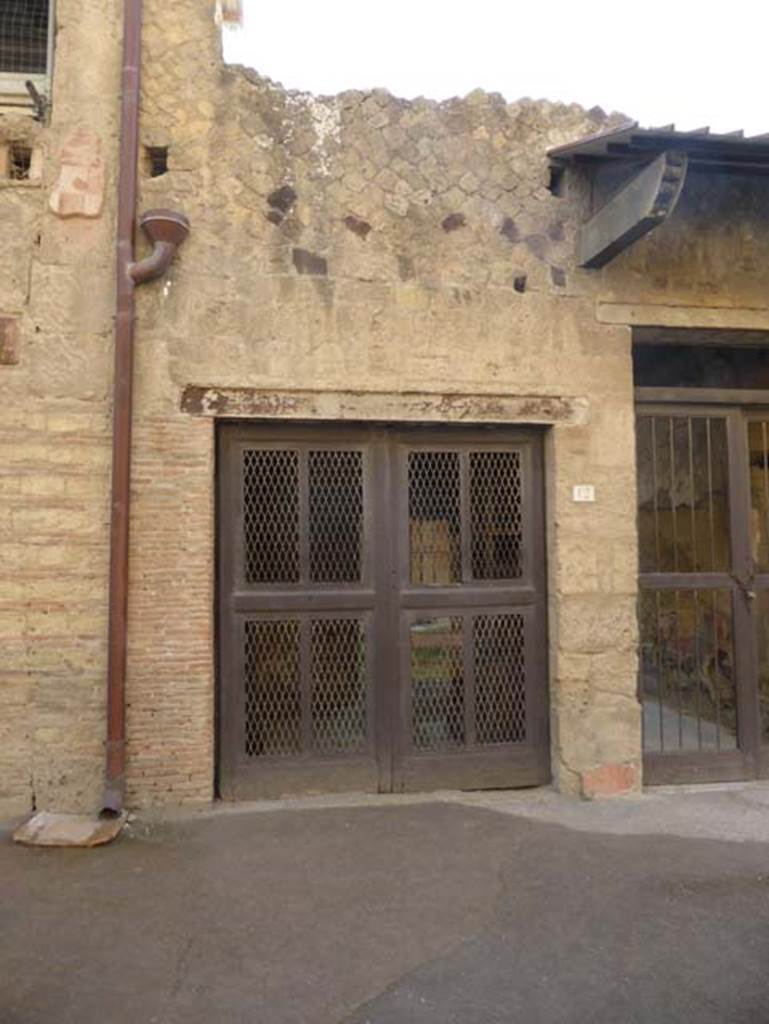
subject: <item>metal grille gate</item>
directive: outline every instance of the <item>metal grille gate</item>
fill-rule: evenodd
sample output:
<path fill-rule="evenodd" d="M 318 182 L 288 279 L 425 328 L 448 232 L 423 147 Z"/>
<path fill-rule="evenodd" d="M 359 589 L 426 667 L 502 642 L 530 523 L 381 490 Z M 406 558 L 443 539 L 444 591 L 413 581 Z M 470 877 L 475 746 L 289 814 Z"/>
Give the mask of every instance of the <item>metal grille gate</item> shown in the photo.
<path fill-rule="evenodd" d="M 765 412 L 718 405 L 642 405 L 638 405 L 637 441 L 639 556 L 640 695 L 643 705 L 645 779 L 651 783 L 734 780 L 769 776 L 769 422 Z"/>
<path fill-rule="evenodd" d="M 541 448 L 537 433 L 403 429 L 223 425 L 219 435 L 219 787 L 223 797 L 238 798 L 353 789 L 377 791 L 534 785 L 549 779 Z"/>

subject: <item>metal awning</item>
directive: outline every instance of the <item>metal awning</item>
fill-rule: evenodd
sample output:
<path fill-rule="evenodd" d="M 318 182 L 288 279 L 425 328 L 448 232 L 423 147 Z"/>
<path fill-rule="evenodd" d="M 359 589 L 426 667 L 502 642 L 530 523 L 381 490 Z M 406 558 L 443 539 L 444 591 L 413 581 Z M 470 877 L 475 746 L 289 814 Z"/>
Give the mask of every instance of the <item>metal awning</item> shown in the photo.
<path fill-rule="evenodd" d="M 746 138 L 742 130 L 723 134 L 711 133 L 707 127 L 689 131 L 677 131 L 674 124 L 656 128 L 640 128 L 637 121 L 629 121 L 616 127 L 549 150 L 548 155 L 555 165 L 612 161 L 648 161 L 665 152 L 673 151 L 687 155 L 689 168 L 750 174 L 769 174 L 769 133 Z"/>

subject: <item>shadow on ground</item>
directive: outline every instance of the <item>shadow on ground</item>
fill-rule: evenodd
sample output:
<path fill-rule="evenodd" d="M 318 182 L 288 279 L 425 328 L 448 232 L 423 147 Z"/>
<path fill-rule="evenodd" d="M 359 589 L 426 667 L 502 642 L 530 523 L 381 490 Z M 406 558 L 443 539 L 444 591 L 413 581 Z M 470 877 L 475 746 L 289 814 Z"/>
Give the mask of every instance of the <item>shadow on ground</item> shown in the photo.
<path fill-rule="evenodd" d="M 647 835 L 598 835 L 461 805 L 429 804 L 222 815 L 145 827 L 102 850 L 49 851 L 0 845 L 0 1020 L 5 1024 L 182 1024 L 512 1024 L 616 1024 L 696 1021 L 700 1024 L 760 1024 L 769 1020 L 769 845 Z"/>

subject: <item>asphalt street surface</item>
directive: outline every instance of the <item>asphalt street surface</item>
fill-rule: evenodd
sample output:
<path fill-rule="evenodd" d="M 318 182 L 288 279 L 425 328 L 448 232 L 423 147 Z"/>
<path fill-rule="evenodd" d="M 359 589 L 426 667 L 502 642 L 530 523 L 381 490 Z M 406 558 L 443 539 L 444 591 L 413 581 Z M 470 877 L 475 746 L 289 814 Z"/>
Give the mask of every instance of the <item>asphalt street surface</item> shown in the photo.
<path fill-rule="evenodd" d="M 0 836 L 0 1023 L 5 1024 L 356 1024 L 566 1024 L 769 1023 L 769 842 L 664 834 L 591 832 L 589 811 L 568 803 L 576 828 L 517 813 L 438 801 L 413 804 L 286 809 L 135 822 L 113 845 L 99 850 L 38 850 L 14 846 L 7 831 Z M 628 811 L 597 811 L 621 821 Z"/>

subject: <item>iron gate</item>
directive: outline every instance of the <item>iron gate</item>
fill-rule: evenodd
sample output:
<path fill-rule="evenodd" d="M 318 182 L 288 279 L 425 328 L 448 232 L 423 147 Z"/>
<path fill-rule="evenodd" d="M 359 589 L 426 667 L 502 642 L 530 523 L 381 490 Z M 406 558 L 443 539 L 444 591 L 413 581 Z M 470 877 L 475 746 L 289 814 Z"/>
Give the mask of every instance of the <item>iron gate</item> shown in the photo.
<path fill-rule="evenodd" d="M 389 791 L 534 785 L 549 780 L 546 680 L 545 583 L 540 435 L 535 432 L 426 430 L 421 428 L 244 426 L 232 424 L 220 427 L 218 475 L 219 572 L 219 789 L 224 798 L 240 798 L 341 790 Z"/>
<path fill-rule="evenodd" d="M 643 704 L 645 778 L 649 782 L 723 781 L 769 776 L 769 479 L 769 422 L 764 412 L 721 405 L 648 405 L 638 406 L 637 429 L 638 505 L 640 572 L 639 624 L 641 645 L 639 689 Z"/>

